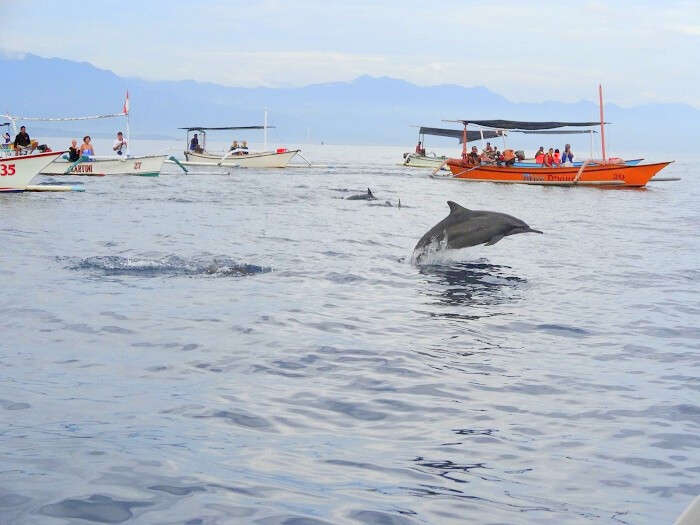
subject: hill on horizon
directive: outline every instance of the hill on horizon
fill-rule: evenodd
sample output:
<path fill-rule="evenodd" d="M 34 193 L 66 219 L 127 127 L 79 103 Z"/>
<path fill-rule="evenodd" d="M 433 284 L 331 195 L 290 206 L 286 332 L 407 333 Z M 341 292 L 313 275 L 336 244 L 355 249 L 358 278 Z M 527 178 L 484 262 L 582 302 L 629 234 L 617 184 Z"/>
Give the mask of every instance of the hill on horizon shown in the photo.
<path fill-rule="evenodd" d="M 589 100 L 570 103 L 551 101 L 539 103 L 514 103 L 482 86 L 470 87 L 451 85 L 420 86 L 395 78 L 362 76 L 348 82 L 332 82 L 291 88 L 233 87 L 198 81 L 153 81 L 122 77 L 87 63 L 27 54 L 21 58 L 0 58 L 5 96 L 0 110 L 11 114 L 29 116 L 75 116 L 120 112 L 127 88 L 130 94 L 132 135 L 143 138 L 181 138 L 183 134 L 177 128 L 185 126 L 218 126 L 262 124 L 264 107 L 270 110 L 270 124 L 276 126 L 272 138 L 285 143 L 316 142 L 358 144 L 404 145 L 408 148 L 415 144 L 417 130 L 412 125 L 456 127 L 441 120 L 462 118 L 485 119 L 597 121 L 598 106 Z M 613 123 L 608 133 L 613 146 L 641 152 L 671 143 L 675 151 L 694 151 L 700 120 L 700 110 L 686 104 L 650 104 L 626 108 L 606 103 L 606 120 Z M 85 123 L 35 124 L 35 129 L 58 134 L 85 129 Z M 114 133 L 114 121 L 90 121 L 90 133 Z M 455 145 L 455 140 L 433 137 L 428 143 L 436 145 Z M 563 142 L 562 138 L 538 139 L 522 137 L 525 142 Z"/>

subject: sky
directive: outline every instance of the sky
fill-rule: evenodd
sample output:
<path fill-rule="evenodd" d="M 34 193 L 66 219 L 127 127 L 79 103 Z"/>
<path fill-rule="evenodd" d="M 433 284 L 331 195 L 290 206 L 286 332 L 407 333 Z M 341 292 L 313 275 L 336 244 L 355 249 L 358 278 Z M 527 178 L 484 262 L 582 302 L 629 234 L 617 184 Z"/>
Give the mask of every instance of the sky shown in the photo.
<path fill-rule="evenodd" d="M 0 30 L 0 53 L 10 57 L 26 53 L 84 61 L 121 75 L 154 80 L 199 80 L 234 86 L 298 86 L 321 82 L 346 81 L 364 75 L 397 77 L 421 85 L 450 84 L 486 87 L 516 102 L 594 100 L 598 82 L 604 83 L 607 101 L 627 106 L 658 102 L 680 102 L 700 108 L 700 1 L 567 1 L 548 2 L 447 0 L 443 1 L 294 0 L 224 1 L 166 0 L 83 1 L 63 0 L 59 2 L 0 0 L 2 23 Z"/>

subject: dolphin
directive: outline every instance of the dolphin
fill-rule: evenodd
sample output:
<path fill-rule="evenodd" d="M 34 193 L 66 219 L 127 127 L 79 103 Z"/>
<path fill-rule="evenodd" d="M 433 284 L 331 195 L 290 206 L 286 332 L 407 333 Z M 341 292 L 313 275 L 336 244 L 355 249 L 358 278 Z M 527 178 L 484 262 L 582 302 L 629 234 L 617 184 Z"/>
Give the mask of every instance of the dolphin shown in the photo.
<path fill-rule="evenodd" d="M 368 189 L 367 187 L 367 193 L 355 195 L 352 195 L 346 198 L 346 200 L 376 200 L 376 198 L 373 194 L 369 187 Z"/>
<path fill-rule="evenodd" d="M 449 215 L 430 230 L 419 240 L 414 250 L 414 259 L 417 263 L 425 253 L 442 249 L 458 249 L 483 244 L 489 246 L 494 244 L 506 236 L 530 232 L 543 234 L 543 232 L 529 227 L 524 221 L 503 213 L 467 209 L 452 201 L 447 201 L 450 211 Z"/>

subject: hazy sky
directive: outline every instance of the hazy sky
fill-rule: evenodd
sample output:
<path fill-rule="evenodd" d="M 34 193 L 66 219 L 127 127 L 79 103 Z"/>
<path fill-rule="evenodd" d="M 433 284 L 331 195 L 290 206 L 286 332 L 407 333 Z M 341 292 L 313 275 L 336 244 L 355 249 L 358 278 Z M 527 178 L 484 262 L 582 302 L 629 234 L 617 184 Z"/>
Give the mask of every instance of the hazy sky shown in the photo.
<path fill-rule="evenodd" d="M 493 1 L 383 1 L 347 0 L 340 2 L 315 0 L 209 1 L 181 0 L 20 2 L 1 0 L 2 22 L 0 29 L 0 48 L 7 53 L 29 52 L 44 56 L 86 61 L 121 75 L 153 79 L 190 79 L 242 86 L 292 86 L 354 78 L 363 74 L 402 78 L 421 85 L 451 83 L 468 86 L 483 85 L 515 101 L 594 99 L 597 82 L 604 82 L 608 101 L 626 105 L 657 101 L 686 102 L 700 108 L 700 1 L 559 1 L 555 2 Z"/>

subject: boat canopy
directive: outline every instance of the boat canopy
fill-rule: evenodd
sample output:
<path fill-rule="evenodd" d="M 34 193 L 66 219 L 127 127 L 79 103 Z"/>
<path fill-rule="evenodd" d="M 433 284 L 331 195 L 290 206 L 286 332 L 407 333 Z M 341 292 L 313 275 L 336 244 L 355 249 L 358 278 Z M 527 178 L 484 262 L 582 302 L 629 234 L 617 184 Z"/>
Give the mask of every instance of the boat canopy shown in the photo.
<path fill-rule="evenodd" d="M 217 127 L 205 127 L 201 126 L 181 127 L 177 129 L 185 130 L 189 132 L 194 131 L 210 131 L 233 130 L 247 130 L 273 128 L 275 126 L 254 125 L 256 126 L 239 126 Z"/>
<path fill-rule="evenodd" d="M 591 129 L 587 130 L 511 130 L 516 133 L 531 134 L 549 134 L 553 135 L 562 134 L 585 134 L 598 133 L 598 131 Z"/>
<path fill-rule="evenodd" d="M 600 122 L 562 122 L 550 121 L 544 122 L 522 121 L 500 120 L 446 120 L 446 122 L 458 122 L 466 126 L 470 124 L 486 127 L 507 130 L 526 130 L 530 131 L 537 130 L 545 130 L 566 127 L 585 127 L 600 126 Z"/>
<path fill-rule="evenodd" d="M 457 138 L 462 144 L 464 135 L 463 130 L 448 129 L 442 128 L 420 127 L 419 132 L 420 135 L 427 135 Z M 471 130 L 467 132 L 467 142 L 471 142 L 485 139 L 489 139 L 504 135 L 503 131 L 477 130 Z"/>

